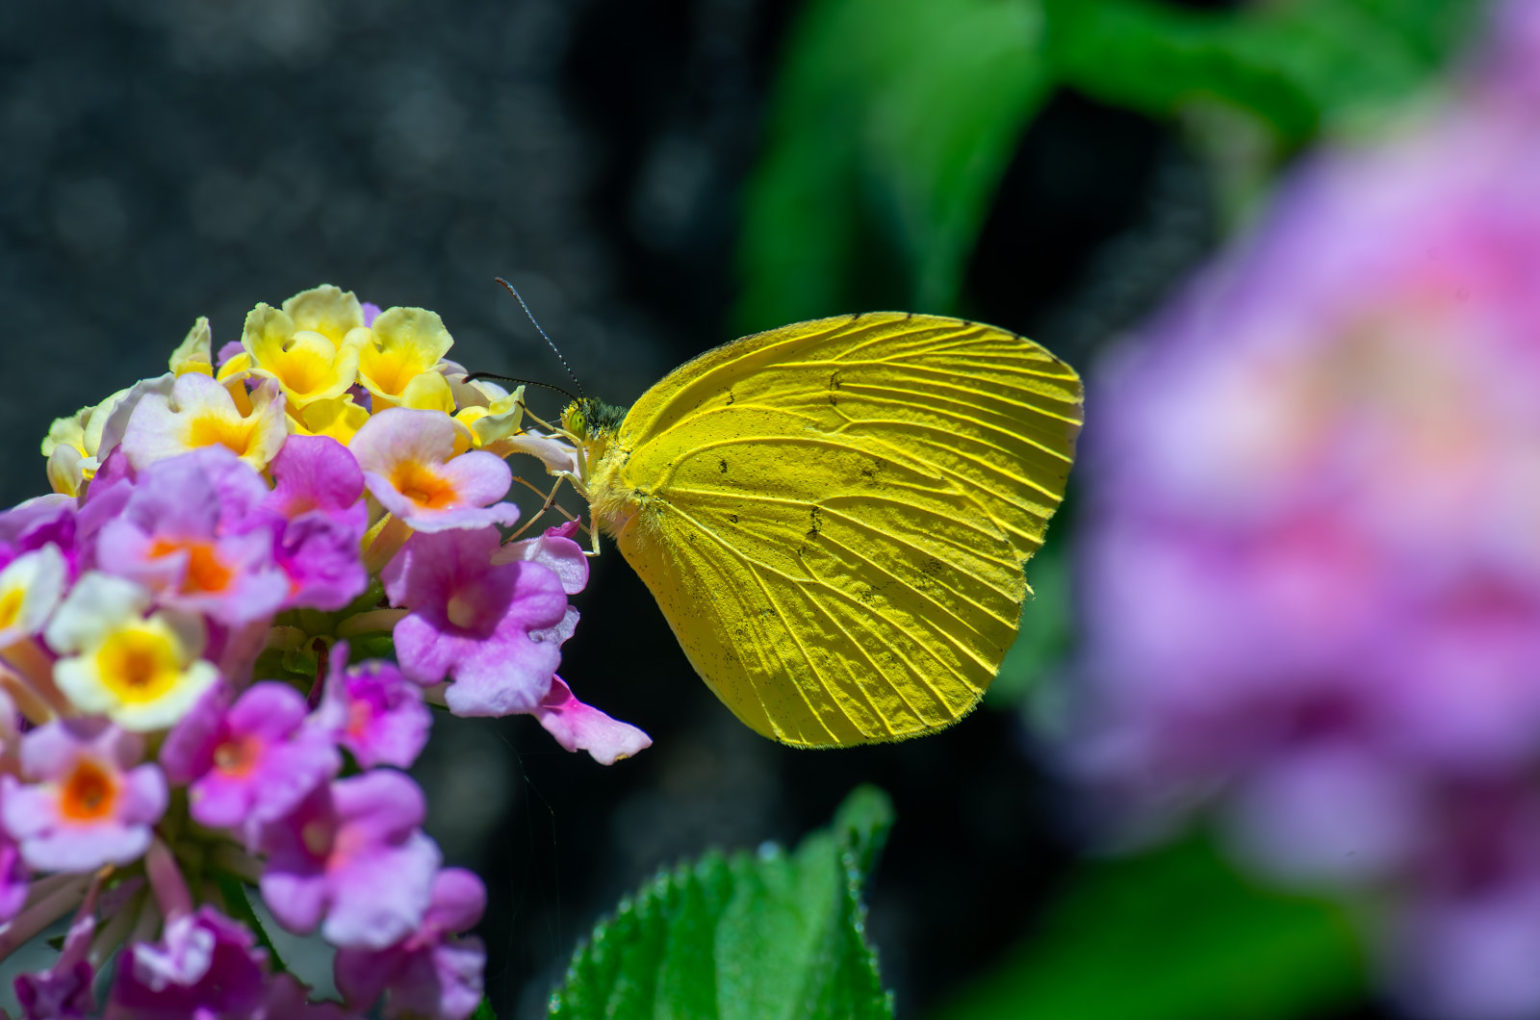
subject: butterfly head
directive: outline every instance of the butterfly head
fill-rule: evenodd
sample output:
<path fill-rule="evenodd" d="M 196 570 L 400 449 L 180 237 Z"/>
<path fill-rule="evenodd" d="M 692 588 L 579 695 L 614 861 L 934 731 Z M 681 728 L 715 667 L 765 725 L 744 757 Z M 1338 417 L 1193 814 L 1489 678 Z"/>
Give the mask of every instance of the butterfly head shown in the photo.
<path fill-rule="evenodd" d="M 589 397 L 580 397 L 571 402 L 562 413 L 561 423 L 564 430 L 579 443 L 607 442 L 618 429 L 626 413 L 626 408 L 605 403 Z"/>
<path fill-rule="evenodd" d="M 582 450 L 583 478 L 584 483 L 591 481 L 604 463 L 626 413 L 626 408 L 610 405 L 588 397 L 581 397 L 572 401 L 562 413 L 561 426 L 569 439 Z"/>
<path fill-rule="evenodd" d="M 611 456 L 615 439 L 627 409 L 584 397 L 572 401 L 563 412 L 561 419 L 562 430 L 581 450 L 579 487 L 589 502 L 594 521 L 610 534 L 616 534 L 635 509 L 630 503 L 630 491 L 617 477 L 622 458 Z"/>

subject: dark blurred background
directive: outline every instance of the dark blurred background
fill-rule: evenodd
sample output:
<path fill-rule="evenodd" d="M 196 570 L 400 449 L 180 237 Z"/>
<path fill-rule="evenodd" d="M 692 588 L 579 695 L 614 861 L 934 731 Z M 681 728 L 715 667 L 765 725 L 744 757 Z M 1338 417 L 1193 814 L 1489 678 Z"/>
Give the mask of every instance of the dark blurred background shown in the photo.
<path fill-rule="evenodd" d="M 1005 146 L 953 286 L 928 291 L 881 267 L 903 255 L 874 239 L 861 281 L 815 291 L 788 277 L 785 319 L 744 297 L 742 233 L 749 183 L 772 143 L 772 96 L 803 5 L 784 0 L 413 2 L 398 0 L 118 0 L 94 5 L 0 4 L 0 269 L 3 497 L 8 504 L 47 489 L 37 445 L 49 422 L 163 367 L 195 315 L 211 316 L 217 344 L 237 338 L 246 310 L 328 281 L 379 305 L 421 305 L 442 314 L 464 365 L 566 384 L 559 366 L 493 276 L 512 280 L 591 393 L 624 403 L 685 358 L 743 331 L 799 317 L 882 307 L 959 312 L 1029 334 L 1077 364 L 1141 317 L 1218 242 L 1231 194 L 1244 189 L 1245 131 L 1235 146 L 1195 144 L 1192 124 L 1070 84 L 1049 84 Z M 610 769 L 559 749 L 532 720 L 441 721 L 421 770 L 446 856 L 488 878 L 488 989 L 502 1016 L 538 1016 L 575 943 L 603 911 L 657 868 L 708 847 L 793 841 L 823 822 L 854 785 L 871 781 L 892 794 L 898 821 L 871 892 L 871 931 L 902 1016 L 920 1016 L 999 962 L 1037 918 L 1073 859 L 1075 805 L 1043 772 L 1021 713 L 990 704 L 946 734 L 902 745 L 838 752 L 790 751 L 747 732 L 694 678 L 647 593 L 616 554 L 600 558 L 561 672 L 581 698 L 651 733 L 653 748 Z M 1318 124 L 1269 139 L 1265 159 L 1280 166 Z"/>

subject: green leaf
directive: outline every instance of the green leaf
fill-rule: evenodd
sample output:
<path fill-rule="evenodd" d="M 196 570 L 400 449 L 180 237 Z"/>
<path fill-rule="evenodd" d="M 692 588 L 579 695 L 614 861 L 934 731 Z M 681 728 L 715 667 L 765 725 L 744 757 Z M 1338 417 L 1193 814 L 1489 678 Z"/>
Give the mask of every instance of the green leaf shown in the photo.
<path fill-rule="evenodd" d="M 1182 9 L 1149 0 L 1044 0 L 1049 24 L 1049 53 L 1060 80 L 1105 102 L 1163 115 L 1197 103 L 1214 102 L 1253 113 L 1269 126 L 1285 149 L 1302 145 L 1320 129 L 1358 121 L 1408 99 L 1463 40 L 1481 4 L 1476 0 L 1309 0 L 1224 12 Z"/>
<path fill-rule="evenodd" d="M 245 884 L 239 879 L 227 873 L 216 872 L 214 878 L 229 916 L 248 927 L 261 947 L 266 950 L 270 966 L 280 974 L 288 971 L 284 964 L 277 949 L 251 905 Z"/>
<path fill-rule="evenodd" d="M 1085 865 L 1035 927 L 1035 935 L 1008 953 L 1003 964 L 936 1014 L 932 1020 L 991 1020 L 1022 1017 L 1067 1018 L 1078 1020 L 1265 1020 L 1309 1015 L 1353 1002 L 1364 992 L 1364 964 L 1357 934 L 1346 909 L 1326 901 L 1264 888 L 1236 874 L 1210 844 L 1192 841 L 1145 856 Z"/>
<path fill-rule="evenodd" d="M 1038 688 L 1039 683 L 1066 657 L 1071 647 L 1073 632 L 1070 567 L 1066 542 L 1050 537 L 1049 541 L 1032 559 L 1026 568 L 1034 595 L 1023 604 L 1017 639 L 1005 655 L 998 674 L 985 696 L 986 706 L 1013 707 Z"/>
<path fill-rule="evenodd" d="M 863 937 L 862 887 L 891 826 L 891 807 L 884 793 L 863 787 L 847 797 L 830 828 L 808 836 L 791 856 L 776 847 L 726 856 L 716 851 L 657 876 L 601 923 L 574 956 L 563 986 L 552 994 L 548 1015 L 556 1020 L 583 1020 L 620 1017 L 638 1020 L 891 1020 L 893 1006 L 880 985 L 874 952 Z"/>
<path fill-rule="evenodd" d="M 763 158 L 749 186 L 738 260 L 742 284 L 737 324 L 745 331 L 768 328 L 793 320 L 855 310 L 892 307 L 937 312 L 952 310 L 976 235 L 1021 131 L 1040 106 L 1049 85 L 1041 55 L 1042 20 L 1038 0 L 812 0 L 792 35 L 777 84 Z"/>
<path fill-rule="evenodd" d="M 472 1015 L 471 1020 L 497 1020 L 496 1014 L 493 1010 L 489 1001 L 484 998 Z"/>

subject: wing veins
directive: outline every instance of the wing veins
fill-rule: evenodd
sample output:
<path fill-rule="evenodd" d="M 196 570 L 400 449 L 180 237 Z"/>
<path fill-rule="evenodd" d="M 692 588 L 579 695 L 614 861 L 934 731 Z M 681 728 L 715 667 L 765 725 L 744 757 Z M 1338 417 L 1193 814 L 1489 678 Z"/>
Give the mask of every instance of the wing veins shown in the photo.
<path fill-rule="evenodd" d="M 780 497 L 757 493 L 677 487 L 672 491 L 702 497 L 704 502 L 724 497 L 744 502 L 753 502 L 796 507 L 806 503 L 800 498 Z M 920 511 L 932 519 L 941 521 L 950 529 L 966 529 L 980 536 L 982 541 L 1004 542 L 1004 529 L 990 530 L 977 527 L 970 519 L 957 520 L 921 507 Z M 858 499 L 864 502 L 882 502 L 904 510 L 916 512 L 916 506 L 884 495 L 860 493 L 840 493 L 819 502 L 819 506 L 827 510 L 835 500 Z M 937 540 L 956 549 L 968 549 L 965 544 L 947 539 Z M 839 514 L 843 520 L 856 520 L 845 514 Z M 917 552 L 923 551 L 911 546 Z"/>
<path fill-rule="evenodd" d="M 815 583 L 827 592 L 838 598 L 846 604 L 859 609 L 864 609 L 859 600 L 852 597 L 842 589 L 832 585 L 820 577 L 811 576 L 800 580 L 788 577 L 787 579 L 800 585 Z M 905 666 L 920 686 L 924 688 L 939 705 L 946 709 L 948 704 L 937 692 L 929 680 L 907 656 L 897 657 Z M 900 633 L 913 645 L 926 651 L 940 662 L 941 657 L 932 652 L 925 642 L 917 639 L 911 630 L 893 621 L 887 621 L 889 626 Z M 965 648 L 961 648 L 963 657 L 968 658 L 993 671 L 989 664 Z M 937 628 L 932 632 L 948 639 L 937 643 L 945 645 L 952 637 L 944 631 Z M 820 605 L 816 599 L 808 599 L 809 603 L 816 607 L 828 617 L 830 613 Z M 913 705 L 899 692 L 900 699 L 913 711 Z M 877 669 L 878 676 L 883 676 L 882 671 Z M 856 612 L 855 616 L 859 618 L 862 614 Z M 918 712 L 914 712 L 917 718 L 921 716 Z M 783 572 L 775 571 L 785 576 Z"/>
<path fill-rule="evenodd" d="M 744 555 L 693 516 L 675 507 L 678 515 L 729 555 L 736 558 L 752 577 L 768 604 L 774 608 L 782 631 L 789 635 L 799 650 L 802 663 L 824 688 L 829 686 L 805 646 L 792 627 L 786 625 L 784 612 L 756 567 L 761 567 L 792 581 L 796 579 Z M 833 742 L 838 742 L 838 736 L 825 724 L 802 685 L 793 680 L 792 685 L 805 705 L 809 715 L 820 726 Z M 864 732 L 862 727 L 850 714 L 837 697 L 829 700 L 855 731 Z M 862 692 L 862 697 L 874 717 L 881 718 L 880 714 Z M 779 653 L 779 642 L 764 642 L 777 647 L 777 656 L 784 666 L 787 660 Z M 782 669 L 779 674 L 791 677 L 796 676 L 792 670 Z M 766 717 L 780 731 L 774 718 L 767 710 Z M 774 676 L 774 672 L 767 672 L 765 676 Z M 756 684 L 756 696 L 760 693 Z"/>
<path fill-rule="evenodd" d="M 755 574 L 756 580 L 766 592 L 767 598 L 771 598 L 758 571 L 758 569 L 774 575 L 794 586 L 802 586 L 812 582 L 850 604 L 863 608 L 862 604 L 843 590 L 820 577 L 814 576 L 810 569 L 808 577 L 799 577 L 764 561 L 748 557 L 725 542 L 712 530 L 692 515 L 675 507 L 676 511 L 699 531 L 710 536 L 719 545 L 730 552 L 739 559 L 750 572 Z M 955 619 L 955 615 L 915 587 L 904 582 L 887 571 L 882 570 L 909 591 L 921 596 Z M 873 566 L 877 565 L 846 545 L 830 539 L 832 543 L 849 552 L 857 558 Z M 950 586 L 938 581 L 937 583 L 961 600 L 977 605 Z M 964 646 L 959 646 L 958 650 L 984 665 L 989 665 L 978 658 Z M 894 624 L 895 628 L 905 634 L 911 641 L 915 641 L 913 635 L 907 630 Z M 985 611 L 990 617 L 1008 625 L 1010 621 L 1003 620 L 986 609 Z M 817 600 L 808 600 L 815 604 Z M 946 635 L 950 641 L 952 635 Z M 922 642 L 914 642 L 923 646 Z"/>

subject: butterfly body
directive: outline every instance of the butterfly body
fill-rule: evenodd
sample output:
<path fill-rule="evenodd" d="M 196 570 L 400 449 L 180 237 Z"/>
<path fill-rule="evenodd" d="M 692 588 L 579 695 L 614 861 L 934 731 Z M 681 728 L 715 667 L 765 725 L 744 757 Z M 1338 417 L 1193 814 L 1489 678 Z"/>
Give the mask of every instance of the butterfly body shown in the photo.
<path fill-rule="evenodd" d="M 977 703 L 1014 637 L 1026 586 L 1021 564 L 1035 551 L 1062 492 L 1080 422 L 1080 383 L 1073 371 L 1037 345 L 1004 330 L 944 317 L 870 313 L 798 324 L 750 336 L 707 352 L 664 377 L 615 424 L 592 407 L 568 408 L 569 427 L 579 422 L 588 462 L 584 484 L 594 518 L 650 588 L 692 664 L 718 696 L 750 727 L 795 746 L 834 746 L 902 739 L 949 726 Z"/>

